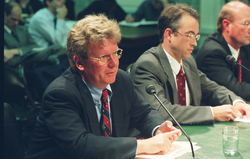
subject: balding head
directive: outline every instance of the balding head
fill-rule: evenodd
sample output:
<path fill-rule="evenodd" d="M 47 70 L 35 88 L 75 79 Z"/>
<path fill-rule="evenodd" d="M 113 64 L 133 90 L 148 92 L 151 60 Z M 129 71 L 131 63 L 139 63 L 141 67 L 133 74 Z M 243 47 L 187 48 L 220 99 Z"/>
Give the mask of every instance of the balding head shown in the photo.
<path fill-rule="evenodd" d="M 236 17 L 240 14 L 241 14 L 243 10 L 249 9 L 249 6 L 242 2 L 238 1 L 233 1 L 229 2 L 223 6 L 219 14 L 217 22 L 217 29 L 221 34 L 223 30 L 223 26 L 222 22 L 225 18 L 226 19 L 230 21 L 233 22 Z"/>
<path fill-rule="evenodd" d="M 4 7 L 5 11 L 4 12 L 4 23 L 9 29 L 14 30 L 15 30 L 16 26 L 19 24 L 19 20 L 21 19 L 22 10 L 19 4 L 15 2 L 8 2 L 10 3 L 6 3 Z"/>

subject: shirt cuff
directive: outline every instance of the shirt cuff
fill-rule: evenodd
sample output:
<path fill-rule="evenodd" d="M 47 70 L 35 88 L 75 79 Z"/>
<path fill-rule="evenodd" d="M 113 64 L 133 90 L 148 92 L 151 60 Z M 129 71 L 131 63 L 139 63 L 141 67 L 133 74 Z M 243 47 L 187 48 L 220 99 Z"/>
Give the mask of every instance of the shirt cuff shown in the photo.
<path fill-rule="evenodd" d="M 242 102 L 246 104 L 243 100 L 239 99 L 237 99 L 233 101 L 233 106 L 238 102 Z"/>
<path fill-rule="evenodd" d="M 21 49 L 17 49 L 19 50 L 19 55 L 22 56 L 23 55 L 23 51 Z"/>
<path fill-rule="evenodd" d="M 214 118 L 214 115 L 212 107 L 210 105 L 211 112 Z"/>
<path fill-rule="evenodd" d="M 160 126 L 161 125 L 159 125 L 155 127 L 152 131 L 151 135 L 154 136 L 155 132 Z"/>

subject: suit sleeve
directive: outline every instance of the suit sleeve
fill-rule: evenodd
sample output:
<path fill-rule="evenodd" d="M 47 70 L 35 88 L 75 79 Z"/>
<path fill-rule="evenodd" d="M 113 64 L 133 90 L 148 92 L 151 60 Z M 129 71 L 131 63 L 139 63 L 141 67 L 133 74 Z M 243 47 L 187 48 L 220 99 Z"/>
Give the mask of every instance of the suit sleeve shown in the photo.
<path fill-rule="evenodd" d="M 196 59 L 199 60 L 203 60 L 198 62 L 199 64 L 200 62 L 199 69 L 203 72 L 212 80 L 217 82 L 219 85 L 223 85 L 224 86 L 235 93 L 237 95 L 248 101 L 250 101 L 250 83 L 244 82 L 240 83 L 235 76 L 234 72 L 231 71 L 237 67 L 235 66 L 234 66 L 226 61 L 226 56 L 229 53 L 225 53 L 223 50 L 219 49 L 212 49 L 214 50 L 204 48 L 203 50 L 206 52 L 201 51 L 200 53 L 205 54 L 203 58 L 201 59 Z"/>

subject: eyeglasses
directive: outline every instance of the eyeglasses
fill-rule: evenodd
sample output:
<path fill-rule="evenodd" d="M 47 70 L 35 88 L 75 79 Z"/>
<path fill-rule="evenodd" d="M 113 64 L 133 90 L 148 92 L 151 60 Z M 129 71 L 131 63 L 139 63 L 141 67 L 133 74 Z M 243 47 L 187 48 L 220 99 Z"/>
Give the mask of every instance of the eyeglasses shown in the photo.
<path fill-rule="evenodd" d="M 176 31 L 176 32 L 181 34 L 187 36 L 189 40 L 194 40 L 194 38 L 195 38 L 197 42 L 200 38 L 200 36 L 198 33 L 195 37 L 195 35 L 191 33 L 187 34 Z"/>
<path fill-rule="evenodd" d="M 102 56 L 97 58 L 93 57 L 91 57 L 92 59 L 97 60 L 98 60 L 100 65 L 103 65 L 108 63 L 108 60 L 112 59 L 111 58 L 111 56 L 116 60 L 120 59 L 122 55 L 122 51 L 124 51 L 122 49 L 118 48 L 118 50 L 113 52 L 113 53 L 105 55 Z"/>
<path fill-rule="evenodd" d="M 242 22 L 241 24 L 245 25 L 247 28 L 250 28 L 250 22 Z"/>

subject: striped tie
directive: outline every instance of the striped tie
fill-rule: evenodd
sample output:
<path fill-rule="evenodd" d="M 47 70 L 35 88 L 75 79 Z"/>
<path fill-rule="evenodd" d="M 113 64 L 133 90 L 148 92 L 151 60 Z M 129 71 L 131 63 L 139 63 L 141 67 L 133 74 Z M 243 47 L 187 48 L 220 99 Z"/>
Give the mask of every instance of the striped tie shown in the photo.
<path fill-rule="evenodd" d="M 108 92 L 108 91 L 106 88 L 104 91 L 103 89 L 102 100 L 102 109 L 103 125 L 103 129 L 105 137 L 108 137 L 112 135 L 111 132 L 110 120 L 109 115 L 109 108 L 107 100 Z"/>

